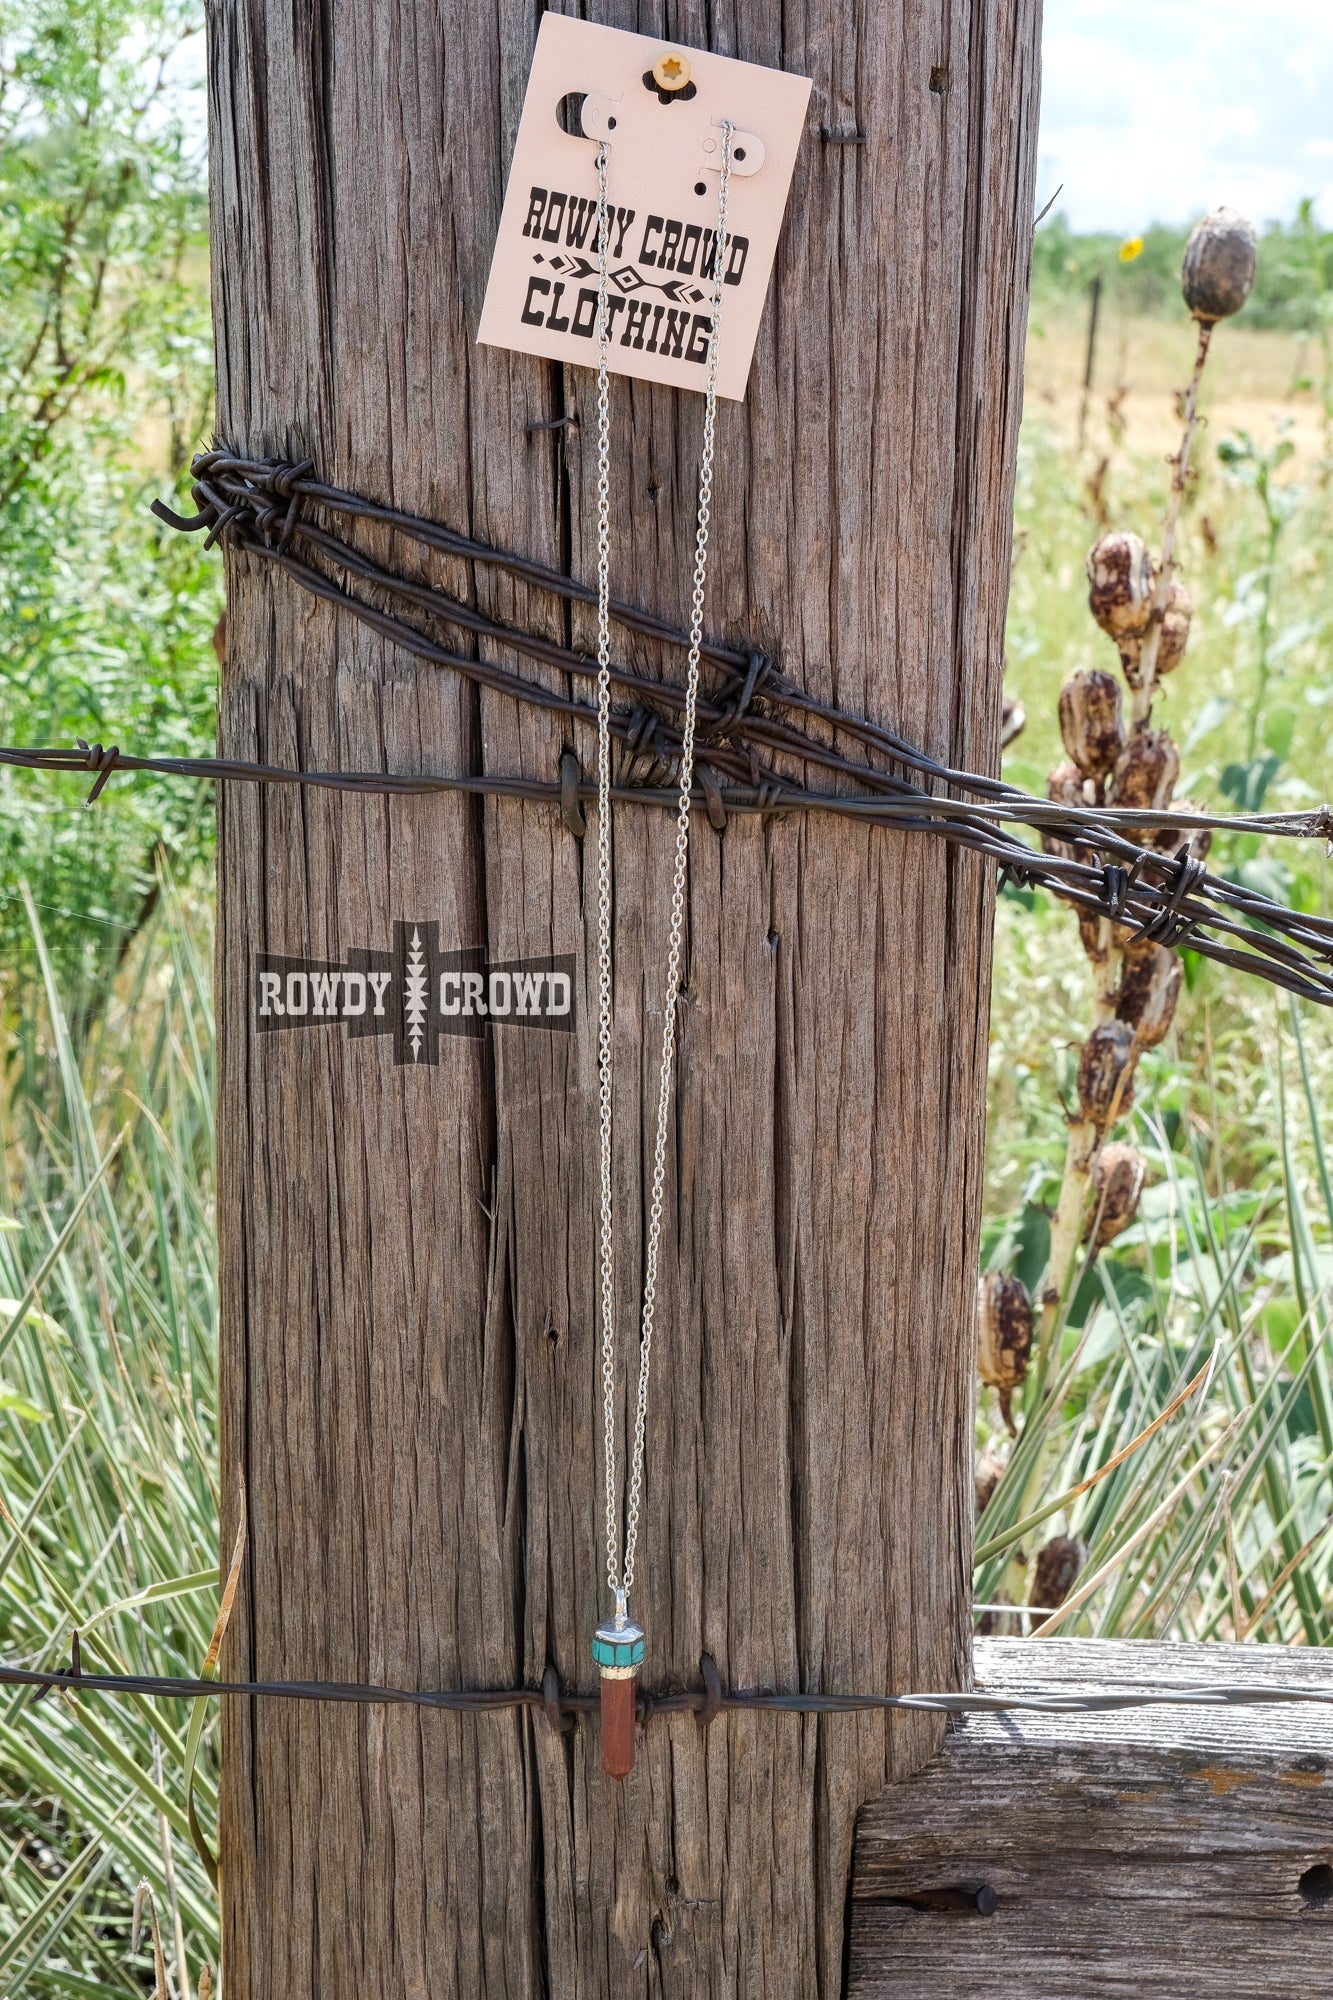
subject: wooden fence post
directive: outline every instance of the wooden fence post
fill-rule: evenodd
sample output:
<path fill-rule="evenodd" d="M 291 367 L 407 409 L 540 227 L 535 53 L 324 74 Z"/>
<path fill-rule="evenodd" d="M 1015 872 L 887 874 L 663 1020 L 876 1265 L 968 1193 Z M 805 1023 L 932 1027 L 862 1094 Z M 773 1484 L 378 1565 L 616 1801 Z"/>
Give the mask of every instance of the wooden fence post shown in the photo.
<path fill-rule="evenodd" d="M 582 848 L 552 809 L 510 801 L 376 798 L 231 787 L 220 800 L 218 971 L 224 1546 L 245 1484 L 251 1541 L 225 1665 L 235 1674 L 459 1685 L 594 1683 L 587 1642 L 598 1609 L 591 885 Z M 986 871 L 935 841 L 816 817 L 693 830 L 688 952 L 637 1612 L 648 1631 L 647 1687 L 697 1685 L 704 1651 L 730 1686 L 874 1690 L 958 1684 L 969 1662 L 971 1314 L 981 1161 L 990 921 Z M 677 37 L 814 77 L 811 111 L 746 404 L 722 406 L 708 630 L 769 649 L 794 678 L 962 765 L 994 766 L 1036 138 L 1037 0 L 691 5 L 669 10 Z M 232 1703 L 226 1716 L 222 1850 L 228 1998 L 835 1995 L 841 1988 L 853 1820 L 862 1801 L 930 1755 L 934 1722 L 754 1715 L 651 1722 L 627 1786 L 606 1785 L 589 1723 L 559 1734 L 532 1711 L 480 1716 Z M 209 36 L 219 434 L 235 449 L 312 458 L 322 477 L 592 577 L 591 376 L 473 345 L 536 10 L 439 0 L 360 8 L 213 0 Z M 557 773 L 560 729 L 396 650 L 243 555 L 231 555 L 222 751 L 326 768 Z M 394 1042 L 329 1028 L 255 1034 L 253 964 L 258 952 L 335 962 L 411 931 L 502 959 L 574 954 L 576 1033 L 441 1040 L 433 1062 L 394 1062 Z M 613 579 L 619 593 L 683 622 L 701 425 L 698 397 L 613 382 Z M 668 889 L 669 816 L 617 817 L 616 1044 L 623 1326 L 632 1320 Z M 587 616 L 366 530 L 365 545 L 537 630 L 588 644 Z M 667 9 L 596 8 L 615 25 L 666 28 Z M 646 670 L 680 674 L 680 658 L 632 644 Z"/>
<path fill-rule="evenodd" d="M 1310 2000 L 1333 1989 L 1333 1833 L 1326 1795 L 1333 1775 L 1333 1665 L 1326 1651 L 1277 1645 L 1073 1640 L 979 1640 L 975 1664 L 977 1687 L 994 1696 L 1062 1700 L 1153 1692 L 1179 1699 L 1202 1688 L 1267 1692 L 1274 1705 L 1180 1705 L 1062 1713 L 1017 1710 L 965 1717 L 927 1768 L 867 1803 L 860 1818 L 850 1926 L 848 2000 L 1068 2000 L 1073 1994 L 1121 1995 L 1146 2000 Z M 1297 1689 L 1313 1690 L 1320 1701 L 1292 1701 Z"/>

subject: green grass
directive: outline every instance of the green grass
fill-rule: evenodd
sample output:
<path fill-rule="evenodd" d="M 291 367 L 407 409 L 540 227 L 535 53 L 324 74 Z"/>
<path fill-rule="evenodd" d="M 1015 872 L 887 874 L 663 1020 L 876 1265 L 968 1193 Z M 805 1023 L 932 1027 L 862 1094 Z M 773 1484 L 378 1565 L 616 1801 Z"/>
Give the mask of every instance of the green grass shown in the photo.
<path fill-rule="evenodd" d="M 1333 1551 L 1333 1383 L 1328 1350 L 1333 1198 L 1317 1165 L 1312 1202 L 1297 1159 L 1317 1131 L 1305 1087 L 1309 1035 L 1295 1008 L 1279 1001 L 1270 1018 L 1272 1069 L 1264 1080 L 1274 1120 L 1272 1169 L 1244 1187 L 1227 1187 L 1219 1078 L 1190 1074 L 1176 1055 L 1162 1054 L 1135 1125 L 1154 1176 L 1135 1223 L 1085 1274 L 1047 1379 L 1029 1383 L 1023 1426 L 1003 1478 L 978 1527 L 977 1597 L 991 1603 L 1004 1586 L 1025 1595 L 1015 1549 L 1031 1550 L 1057 1528 L 1087 1544 L 1079 1588 L 1105 1570 L 1105 1581 L 1062 1627 L 1091 1636 L 1274 1639 L 1322 1645 L 1330 1640 L 1329 1566 Z M 997 1261 L 1041 1264 L 1041 1190 L 1035 1186 L 1018 1220 L 992 1226 L 988 1250 Z M 1175 1415 L 1109 1476 L 1023 1534 L 1014 1527 L 1096 1473 L 1201 1376 Z"/>
<path fill-rule="evenodd" d="M 67 1665 L 74 1630 L 88 1668 L 196 1676 L 205 1658 L 217 1608 L 215 1269 L 212 1204 L 213 1088 L 209 971 L 199 948 L 207 927 L 169 889 L 86 1047 L 73 1048 L 34 909 L 28 915 L 45 980 L 9 1027 L 13 1088 L 0 1146 L 0 1654 L 41 1668 Z M 190 1703 L 0 1690 L 0 1990 L 8 1995 L 139 1994 L 152 1982 L 149 1949 L 130 1959 L 131 1920 L 137 1882 L 150 1882 L 178 1997 L 217 1956 L 216 1898 L 189 1834 L 184 1770 Z M 212 1718 L 198 1763 L 194 1795 L 205 1823 L 215 1812 L 217 1771 Z"/>

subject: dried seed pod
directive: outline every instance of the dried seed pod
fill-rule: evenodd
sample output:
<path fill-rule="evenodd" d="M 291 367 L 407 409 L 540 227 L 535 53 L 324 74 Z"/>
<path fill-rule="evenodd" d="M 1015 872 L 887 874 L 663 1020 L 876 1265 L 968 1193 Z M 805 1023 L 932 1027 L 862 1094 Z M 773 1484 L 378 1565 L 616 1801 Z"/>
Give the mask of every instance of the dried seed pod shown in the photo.
<path fill-rule="evenodd" d="M 1135 690 L 1139 687 L 1141 680 L 1141 657 L 1145 634 L 1126 634 L 1117 642 L 1121 665 L 1128 685 Z"/>
<path fill-rule="evenodd" d="M 1067 762 L 1054 767 L 1048 778 L 1046 795 L 1051 802 L 1080 808 L 1097 802 L 1095 785 L 1086 779 L 1075 763 Z M 1043 828 L 1038 835 L 1044 853 L 1078 860 L 1089 866 L 1096 866 L 1098 858 L 1094 850 L 1063 840 Z"/>
<path fill-rule="evenodd" d="M 1123 1022 L 1113 1019 L 1099 1024 L 1091 1032 L 1081 1050 L 1077 1079 L 1078 1094 L 1082 1118 L 1093 1125 L 1100 1136 L 1114 1120 L 1127 1115 L 1133 1103 L 1133 1071 L 1138 1052 L 1133 1029 Z"/>
<path fill-rule="evenodd" d="M 974 1473 L 975 1512 L 978 1517 L 983 1513 L 993 1494 L 1005 1469 L 1005 1460 L 992 1450 L 987 1450 L 975 1462 Z"/>
<path fill-rule="evenodd" d="M 1053 1611 L 1066 1601 L 1082 1567 L 1086 1551 L 1080 1542 L 1068 1536 L 1055 1536 L 1037 1552 L 1033 1565 L 1028 1600 L 1030 1605 L 1042 1607 L 1045 1612 Z M 1046 1622 L 1045 1616 L 1033 1614 L 1030 1627 L 1034 1633 Z"/>
<path fill-rule="evenodd" d="M 1184 970 L 1176 952 L 1155 944 L 1126 956 L 1116 997 L 1116 1018 L 1134 1029 L 1141 1049 L 1156 1046 L 1165 1038 L 1176 1010 Z"/>
<path fill-rule="evenodd" d="M 1119 684 L 1112 674 L 1096 669 L 1082 669 L 1070 675 L 1061 687 L 1058 705 L 1059 720 L 1063 744 L 1076 767 L 1086 776 L 1095 779 L 1104 777 L 1115 763 L 1126 740 L 1121 717 Z"/>
<path fill-rule="evenodd" d="M 1152 563 L 1142 539 L 1131 531 L 1111 531 L 1101 537 L 1088 554 L 1089 606 L 1098 625 L 1119 643 L 1142 635 L 1150 618 L 1152 597 Z"/>
<path fill-rule="evenodd" d="M 1193 610 L 1192 599 L 1186 586 L 1177 578 L 1172 580 L 1162 618 L 1154 673 L 1156 680 L 1178 667 L 1186 652 Z M 1143 633 L 1123 636 L 1119 643 L 1122 668 L 1132 689 L 1140 686 L 1142 650 L 1150 627 L 1145 626 Z"/>
<path fill-rule="evenodd" d="M 1181 853 L 1187 853 L 1191 858 L 1201 861 L 1206 859 L 1212 844 L 1212 832 L 1209 828 L 1190 829 L 1171 826 L 1169 814 L 1163 825 L 1154 832 L 1146 843 L 1155 852 L 1172 859 L 1178 858 Z M 1172 814 L 1196 813 L 1200 810 L 1192 801 L 1182 798 L 1172 802 Z"/>
<path fill-rule="evenodd" d="M 1137 1210 L 1145 1176 L 1145 1164 L 1141 1154 L 1131 1144 L 1112 1142 L 1100 1149 L 1092 1168 L 1093 1205 L 1083 1232 L 1083 1242 L 1092 1241 L 1095 1224 L 1095 1250 L 1102 1250 L 1129 1226 Z"/>
<path fill-rule="evenodd" d="M 1106 787 L 1106 802 L 1112 806 L 1145 810 L 1161 809 L 1169 803 L 1179 771 L 1179 752 L 1166 731 L 1144 729 L 1131 735 L 1116 761 Z M 1150 833 L 1139 838 L 1150 839 Z"/>
<path fill-rule="evenodd" d="M 1196 223 L 1187 243 L 1182 264 L 1181 283 L 1185 303 L 1196 321 L 1208 326 L 1237 312 L 1245 303 L 1254 281 L 1257 253 L 1256 234 L 1251 224 L 1234 211 L 1222 206 Z"/>
<path fill-rule="evenodd" d="M 1088 790 L 1084 776 L 1075 763 L 1069 761 L 1057 765 L 1049 774 L 1047 784 L 1047 796 L 1052 802 L 1080 807 L 1088 803 Z"/>
<path fill-rule="evenodd" d="M 992 1272 L 980 1277 L 977 1299 L 977 1332 L 978 1372 L 984 1382 L 998 1389 L 1002 1416 L 1011 1433 L 1015 1431 L 1010 1408 L 1013 1391 L 1023 1383 L 1030 1358 L 1033 1334 L 1033 1307 L 1025 1285 L 1014 1275 Z"/>
<path fill-rule="evenodd" d="M 1191 593 L 1179 578 L 1172 578 L 1160 631 L 1155 670 L 1157 677 L 1173 672 L 1181 662 L 1186 652 L 1193 612 Z"/>
<path fill-rule="evenodd" d="M 1030 1296 L 1022 1281 L 1012 1274 L 993 1272 L 984 1274 L 979 1281 L 977 1304 L 978 1370 L 983 1381 L 998 1388 L 1015 1388 L 1024 1380 L 1030 1354 L 1033 1330 L 1033 1311 Z"/>

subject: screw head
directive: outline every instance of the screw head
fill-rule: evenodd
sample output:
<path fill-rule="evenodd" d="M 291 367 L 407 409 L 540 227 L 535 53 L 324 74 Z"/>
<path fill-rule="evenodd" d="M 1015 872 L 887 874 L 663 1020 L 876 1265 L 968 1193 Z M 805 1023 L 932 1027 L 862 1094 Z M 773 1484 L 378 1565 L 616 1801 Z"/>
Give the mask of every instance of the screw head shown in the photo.
<path fill-rule="evenodd" d="M 652 66 L 652 75 L 659 89 L 669 93 L 674 93 L 684 88 L 691 80 L 690 64 L 684 54 L 674 50 L 667 50 L 658 55 Z"/>

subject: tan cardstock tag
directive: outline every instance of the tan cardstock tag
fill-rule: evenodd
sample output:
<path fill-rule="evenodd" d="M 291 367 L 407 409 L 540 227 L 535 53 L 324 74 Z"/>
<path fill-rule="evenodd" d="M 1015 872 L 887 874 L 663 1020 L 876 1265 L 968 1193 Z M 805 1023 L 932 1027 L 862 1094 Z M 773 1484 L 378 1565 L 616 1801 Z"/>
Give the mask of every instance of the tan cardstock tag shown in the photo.
<path fill-rule="evenodd" d="M 622 374 L 702 392 L 708 344 L 723 119 L 736 126 L 728 201 L 729 238 L 719 340 L 718 393 L 733 400 L 743 398 L 812 83 L 805 78 L 549 12 L 541 21 L 478 333 L 478 342 L 585 366 L 597 365 L 597 146 L 608 143 L 610 370 Z"/>

